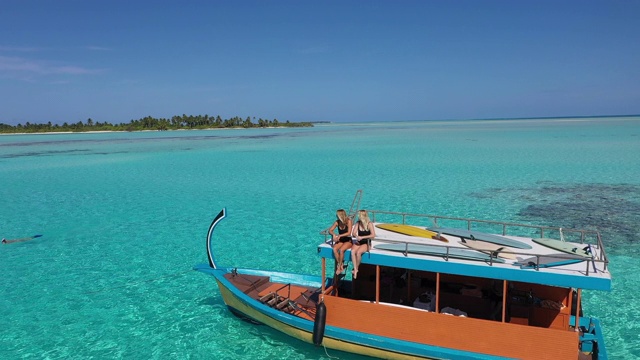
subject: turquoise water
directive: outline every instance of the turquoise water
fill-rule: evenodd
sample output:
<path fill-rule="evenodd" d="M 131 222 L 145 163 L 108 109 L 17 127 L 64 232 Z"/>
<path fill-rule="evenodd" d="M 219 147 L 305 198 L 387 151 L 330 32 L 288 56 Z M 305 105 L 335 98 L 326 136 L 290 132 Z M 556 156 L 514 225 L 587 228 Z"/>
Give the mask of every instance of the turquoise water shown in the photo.
<path fill-rule="evenodd" d="M 622 118 L 331 124 L 311 128 L 0 136 L 0 236 L 10 239 L 40 234 L 45 236 L 31 241 L 0 246 L 1 291 L 0 296 L 0 358 L 15 359 L 155 358 L 160 359 L 330 359 L 358 359 L 362 358 L 301 343 L 263 326 L 257 327 L 237 319 L 226 310 L 212 277 L 190 270 L 194 264 L 206 262 L 205 236 L 212 217 L 224 206 L 229 216 L 216 228 L 216 257 L 219 264 L 296 272 L 320 273 L 315 248 L 320 240 L 319 231 L 332 223 L 335 209 L 349 206 L 356 189 L 364 189 L 363 207 L 571 227 L 599 226 L 609 250 L 614 281 L 611 293 L 585 292 L 585 312 L 603 320 L 608 349 L 613 359 L 640 358 L 640 276 L 640 121 L 638 117 Z"/>

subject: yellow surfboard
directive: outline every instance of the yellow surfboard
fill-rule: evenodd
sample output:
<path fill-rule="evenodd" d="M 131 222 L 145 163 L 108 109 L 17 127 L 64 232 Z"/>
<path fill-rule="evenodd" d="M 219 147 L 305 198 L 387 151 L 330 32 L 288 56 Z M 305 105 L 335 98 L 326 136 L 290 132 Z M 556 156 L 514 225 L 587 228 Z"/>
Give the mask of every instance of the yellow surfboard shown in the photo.
<path fill-rule="evenodd" d="M 425 238 L 432 239 L 444 242 L 449 242 L 445 237 L 439 237 L 437 232 L 431 231 L 424 228 L 419 227 L 410 225 L 400 224 L 378 224 L 375 226 L 381 229 L 390 231 L 406 235 Z"/>

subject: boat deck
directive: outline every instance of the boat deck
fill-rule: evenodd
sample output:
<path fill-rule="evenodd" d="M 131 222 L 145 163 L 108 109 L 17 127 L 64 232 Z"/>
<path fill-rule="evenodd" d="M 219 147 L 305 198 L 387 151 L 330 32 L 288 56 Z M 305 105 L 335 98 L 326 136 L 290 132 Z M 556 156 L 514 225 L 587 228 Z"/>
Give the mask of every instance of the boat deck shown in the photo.
<path fill-rule="evenodd" d="M 273 282 L 269 276 L 242 274 L 232 272 L 224 275 L 225 279 L 230 282 L 241 291 L 250 297 L 276 309 L 304 318 L 311 320 L 315 319 L 316 306 L 318 301 L 320 289 L 308 286 L 297 285 L 289 283 Z"/>
<path fill-rule="evenodd" d="M 611 275 L 607 267 L 606 255 L 601 244 L 571 243 L 577 250 L 589 246 L 592 257 L 576 262 L 576 256 L 538 244 L 529 237 L 499 235 L 529 245 L 531 249 L 503 248 L 504 254 L 475 250 L 461 244 L 461 237 L 439 234 L 449 242 L 427 238 L 406 235 L 376 227 L 376 237 L 371 243 L 371 250 L 363 256 L 363 263 L 451 273 L 462 275 L 480 275 L 490 278 L 537 283 L 557 286 L 576 287 L 586 289 L 611 290 Z M 427 245 L 439 248 L 442 254 L 422 254 L 414 252 L 393 251 L 378 249 L 377 247 L 384 244 L 393 244 L 399 248 L 417 245 Z M 471 251 L 487 255 L 488 260 L 483 261 L 463 259 L 447 256 L 447 252 L 452 253 L 458 250 Z M 331 241 L 319 245 L 318 249 L 321 256 L 327 258 L 333 258 Z M 551 257 L 554 262 L 569 262 L 563 265 L 558 264 L 551 266 L 543 264 L 544 260 Z"/>

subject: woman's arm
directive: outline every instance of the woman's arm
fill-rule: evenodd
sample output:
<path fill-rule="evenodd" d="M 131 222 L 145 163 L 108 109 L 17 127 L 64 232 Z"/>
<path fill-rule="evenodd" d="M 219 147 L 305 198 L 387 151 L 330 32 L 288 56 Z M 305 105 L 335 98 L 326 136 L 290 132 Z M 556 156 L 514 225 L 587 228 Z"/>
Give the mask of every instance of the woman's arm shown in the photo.
<path fill-rule="evenodd" d="M 328 230 L 331 235 L 333 239 L 335 239 L 337 235 L 334 233 L 336 226 L 337 228 L 338 223 L 339 222 L 335 221 L 334 222 L 330 228 Z"/>
<path fill-rule="evenodd" d="M 333 235 L 333 233 L 338 224 L 337 220 L 336 222 L 335 220 L 329 229 L 329 233 L 330 231 Z"/>

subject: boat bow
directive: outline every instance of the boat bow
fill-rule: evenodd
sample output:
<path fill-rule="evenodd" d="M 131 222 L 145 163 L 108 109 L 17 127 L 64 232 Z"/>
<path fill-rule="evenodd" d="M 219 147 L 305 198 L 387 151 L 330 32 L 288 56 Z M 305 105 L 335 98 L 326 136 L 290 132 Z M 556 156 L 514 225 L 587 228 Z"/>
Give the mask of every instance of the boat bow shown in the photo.
<path fill-rule="evenodd" d="M 226 217 L 226 208 L 223 208 L 217 215 L 213 220 L 209 228 L 207 236 L 207 252 L 209 264 L 212 269 L 217 269 L 211 245 L 211 240 L 213 232 L 215 228 L 219 221 L 220 221 Z"/>

